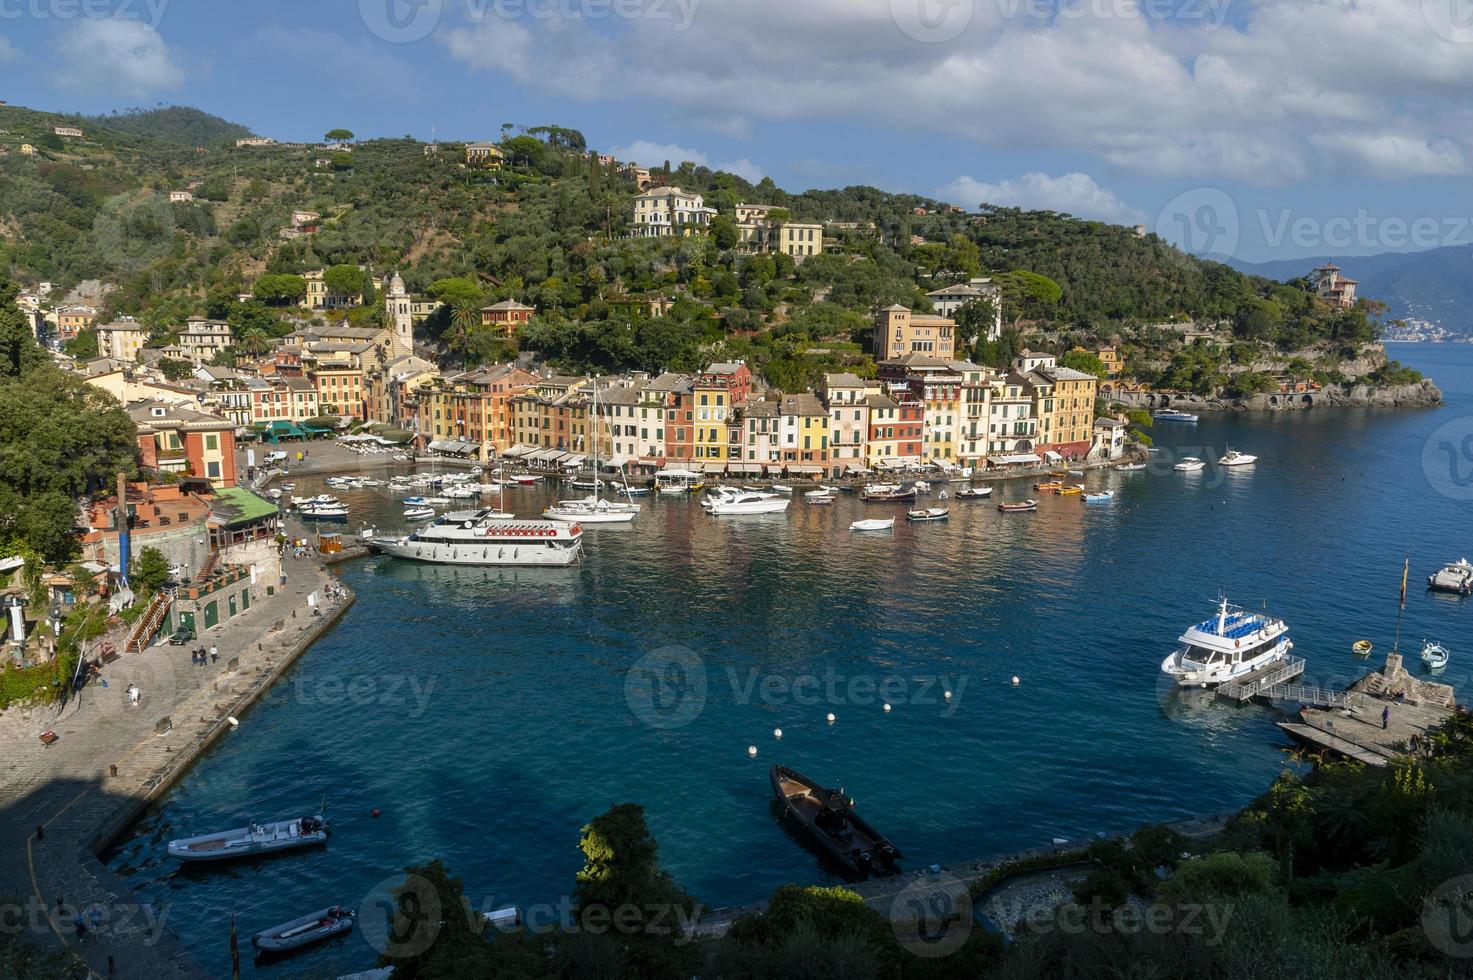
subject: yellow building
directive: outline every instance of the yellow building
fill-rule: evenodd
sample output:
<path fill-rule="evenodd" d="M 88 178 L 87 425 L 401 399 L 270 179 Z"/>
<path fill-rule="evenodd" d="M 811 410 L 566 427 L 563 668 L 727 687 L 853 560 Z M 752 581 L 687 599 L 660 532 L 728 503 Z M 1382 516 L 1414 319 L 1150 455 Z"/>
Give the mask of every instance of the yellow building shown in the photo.
<path fill-rule="evenodd" d="M 365 386 L 363 372 L 360 368 L 339 365 L 315 369 L 312 373 L 312 379 L 317 390 L 319 407 L 325 414 L 348 415 L 357 418 L 366 418 Z"/>
<path fill-rule="evenodd" d="M 829 417 L 826 409 L 816 396 L 807 393 L 784 396 L 779 403 L 779 445 L 782 463 L 789 474 L 819 477 L 827 472 L 829 464 Z"/>
<path fill-rule="evenodd" d="M 692 385 L 693 420 L 693 458 L 700 460 L 726 460 L 728 443 L 727 423 L 731 413 L 730 392 L 726 386 L 713 380 L 708 376 L 700 376 Z"/>
<path fill-rule="evenodd" d="M 921 354 L 947 361 L 955 357 L 955 322 L 949 318 L 927 314 L 918 314 L 901 305 L 897 304 L 880 311 L 877 315 L 873 339 L 873 354 L 877 361 L 897 359 L 909 354 Z"/>
<path fill-rule="evenodd" d="M 138 355 L 147 340 L 148 331 L 133 318 L 124 318 L 113 323 L 102 325 L 97 328 L 98 356 L 128 363 L 137 363 Z"/>
<path fill-rule="evenodd" d="M 1053 356 L 1025 351 L 1015 360 L 1015 366 L 1033 388 L 1033 415 L 1037 420 L 1037 449 L 1044 451 L 1053 451 L 1066 457 L 1082 457 L 1088 453 L 1093 443 L 1094 404 L 1098 393 L 1099 380 L 1095 375 L 1059 366 Z"/>
<path fill-rule="evenodd" d="M 465 161 L 468 166 L 476 166 L 494 170 L 500 168 L 503 155 L 501 150 L 496 144 L 489 142 L 473 142 L 465 144 Z"/>

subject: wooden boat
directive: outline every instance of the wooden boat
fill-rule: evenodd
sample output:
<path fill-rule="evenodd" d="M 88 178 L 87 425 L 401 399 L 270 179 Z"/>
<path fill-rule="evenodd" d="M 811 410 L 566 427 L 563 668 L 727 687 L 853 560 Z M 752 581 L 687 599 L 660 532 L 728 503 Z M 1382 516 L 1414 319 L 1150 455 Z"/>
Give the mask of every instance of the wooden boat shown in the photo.
<path fill-rule="evenodd" d="M 894 524 L 894 518 L 886 519 L 873 519 L 854 521 L 850 526 L 850 531 L 882 531 L 892 529 Z"/>
<path fill-rule="evenodd" d="M 989 486 L 976 488 L 972 487 L 967 487 L 959 488 L 955 493 L 956 499 L 983 499 L 991 496 L 994 488 Z"/>
<path fill-rule="evenodd" d="M 998 503 L 998 511 L 1006 513 L 1028 512 L 1037 510 L 1038 505 L 1036 500 L 1028 500 L 1026 501 L 1011 503 Z"/>
<path fill-rule="evenodd" d="M 1078 495 L 1083 493 L 1084 489 L 1083 485 L 1072 485 L 1070 486 L 1062 486 L 1055 491 L 1059 496 L 1072 495 Z"/>
<path fill-rule="evenodd" d="M 853 810 L 853 802 L 842 791 L 823 787 L 799 773 L 782 765 L 773 765 L 769 774 L 774 794 L 785 814 L 792 817 L 810 833 L 824 850 L 845 867 L 860 875 L 897 873 L 896 861 L 903 856 L 889 841 Z"/>
<path fill-rule="evenodd" d="M 949 516 L 949 509 L 942 507 L 934 507 L 907 511 L 907 520 L 915 522 L 946 520 Z"/>
<path fill-rule="evenodd" d="M 1430 670 L 1438 670 L 1446 667 L 1450 659 L 1450 652 L 1442 645 L 1429 641 L 1425 641 L 1420 655 L 1423 662 Z"/>
<path fill-rule="evenodd" d="M 1358 656 L 1369 656 L 1373 648 L 1371 641 L 1364 639 L 1355 641 L 1352 645 L 1352 652 Z"/>
<path fill-rule="evenodd" d="M 1056 480 L 1047 482 L 1034 484 L 1034 489 L 1041 491 L 1057 491 L 1062 488 L 1063 484 Z"/>
<path fill-rule="evenodd" d="M 865 487 L 862 492 L 862 498 L 867 501 L 892 501 L 913 500 L 917 495 L 917 490 L 915 486 L 908 487 L 896 484 L 872 484 Z"/>
<path fill-rule="evenodd" d="M 333 906 L 307 914 L 254 934 L 251 938 L 251 944 L 263 954 L 281 954 L 288 953 L 351 931 L 353 927 L 354 911 L 337 906 Z"/>
<path fill-rule="evenodd" d="M 245 827 L 170 841 L 167 846 L 169 856 L 185 861 L 212 862 L 268 854 L 327 843 L 331 826 L 321 814 L 297 819 L 264 824 L 250 824 Z"/>

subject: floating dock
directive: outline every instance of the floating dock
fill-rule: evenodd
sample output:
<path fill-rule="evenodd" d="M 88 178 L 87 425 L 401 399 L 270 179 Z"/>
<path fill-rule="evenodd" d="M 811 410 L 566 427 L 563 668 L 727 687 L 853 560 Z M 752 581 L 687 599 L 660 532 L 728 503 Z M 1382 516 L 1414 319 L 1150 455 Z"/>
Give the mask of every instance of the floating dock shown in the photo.
<path fill-rule="evenodd" d="M 1219 686 L 1216 690 L 1217 696 L 1240 703 L 1254 700 L 1292 702 L 1315 707 L 1334 709 L 1349 709 L 1351 705 L 1351 693 L 1313 686 L 1293 683 L 1304 674 L 1306 666 L 1304 658 L 1292 657 L 1280 663 L 1271 664 L 1254 671 L 1238 680 Z"/>

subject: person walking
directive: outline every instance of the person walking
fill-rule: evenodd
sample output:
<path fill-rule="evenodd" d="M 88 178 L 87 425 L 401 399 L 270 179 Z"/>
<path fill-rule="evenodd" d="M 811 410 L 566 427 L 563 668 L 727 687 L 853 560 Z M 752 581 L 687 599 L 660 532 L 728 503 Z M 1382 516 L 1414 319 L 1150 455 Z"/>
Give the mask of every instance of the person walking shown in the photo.
<path fill-rule="evenodd" d="M 212 644 L 209 650 L 209 655 L 212 662 L 218 662 L 218 645 Z"/>
<path fill-rule="evenodd" d="M 1390 712 L 1389 704 L 1383 710 L 1381 719 L 1382 725 L 1382 729 L 1385 730 L 1388 728 Z"/>

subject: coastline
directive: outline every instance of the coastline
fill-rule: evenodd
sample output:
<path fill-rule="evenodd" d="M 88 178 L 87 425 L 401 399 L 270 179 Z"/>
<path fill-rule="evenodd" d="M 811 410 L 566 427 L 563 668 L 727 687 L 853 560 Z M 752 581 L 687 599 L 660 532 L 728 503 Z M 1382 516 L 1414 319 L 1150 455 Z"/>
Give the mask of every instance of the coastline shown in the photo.
<path fill-rule="evenodd" d="M 120 659 L 106 668 L 110 688 L 90 687 L 62 709 L 18 709 L 0 736 L 10 758 L 21 759 L 22 775 L 0 787 L 0 847 L 9 852 L 0 873 L 0 890 L 31 905 L 26 927 L 32 941 L 58 944 L 85 958 L 90 976 L 149 979 L 210 976 L 151 909 L 139 904 L 129 886 L 102 863 L 99 855 L 175 783 L 239 720 L 308 649 L 339 622 L 356 597 L 344 587 L 339 600 L 318 602 L 318 616 L 307 606 L 306 596 L 337 580 L 323 564 L 295 566 L 284 589 L 242 614 L 254 617 L 212 637 L 224 660 L 201 681 L 192 666 L 171 671 L 169 661 L 182 660 L 184 650 L 157 646 Z M 94 908 L 103 909 L 104 924 L 79 943 L 69 937 L 71 915 Z M 144 692 L 144 709 L 136 713 L 120 708 L 123 684 L 136 682 Z M 64 736 L 52 747 L 38 748 L 31 728 L 53 728 Z"/>
<path fill-rule="evenodd" d="M 1312 392 L 1261 394 L 1236 398 L 1200 395 L 1188 392 L 1114 392 L 1106 398 L 1108 402 L 1122 404 L 1132 409 L 1150 410 L 1168 407 L 1196 412 L 1274 412 L 1358 408 L 1435 408 L 1444 404 L 1443 392 L 1430 378 L 1414 384 L 1393 386 L 1352 385 L 1347 388 L 1327 388 Z"/>

